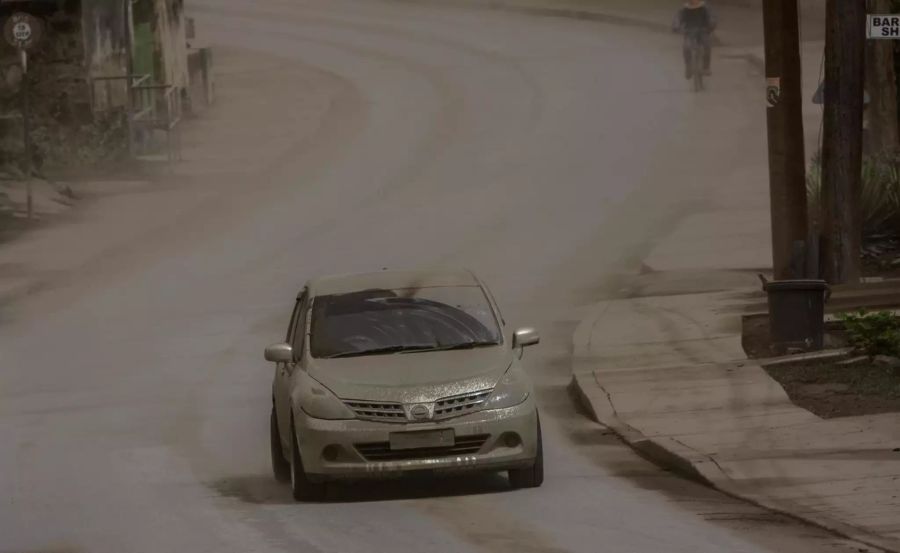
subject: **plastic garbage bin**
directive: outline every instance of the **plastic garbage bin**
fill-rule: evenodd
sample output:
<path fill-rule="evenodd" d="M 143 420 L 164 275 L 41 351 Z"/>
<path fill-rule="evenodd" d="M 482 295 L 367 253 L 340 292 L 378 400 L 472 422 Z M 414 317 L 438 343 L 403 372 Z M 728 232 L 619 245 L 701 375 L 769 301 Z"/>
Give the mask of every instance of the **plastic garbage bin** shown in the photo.
<path fill-rule="evenodd" d="M 797 349 L 808 351 L 822 350 L 824 346 L 824 306 L 830 296 L 830 289 L 827 283 L 821 280 L 786 280 L 766 282 L 764 288 L 768 296 L 768 302 L 772 342 L 775 347 L 782 350 Z"/>

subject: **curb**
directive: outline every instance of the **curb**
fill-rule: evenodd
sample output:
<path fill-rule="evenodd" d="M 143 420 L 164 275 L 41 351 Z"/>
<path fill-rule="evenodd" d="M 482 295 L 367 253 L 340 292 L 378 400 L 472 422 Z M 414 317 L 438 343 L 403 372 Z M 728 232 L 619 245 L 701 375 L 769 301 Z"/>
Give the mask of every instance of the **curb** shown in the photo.
<path fill-rule="evenodd" d="M 713 458 L 689 448 L 677 440 L 667 437 L 649 438 L 617 417 L 614 405 L 606 392 L 591 374 L 575 372 L 570 385 L 573 395 L 593 420 L 611 431 L 643 458 L 665 470 L 717 490 L 726 495 L 769 511 L 827 531 L 870 547 L 889 553 L 900 553 L 900 544 L 895 540 L 876 535 L 853 526 L 815 513 L 798 514 L 792 505 L 741 489 L 719 466 Z M 590 394 L 586 391 L 593 385 L 603 394 Z M 603 395 L 606 401 L 594 397 Z"/>
<path fill-rule="evenodd" d="M 715 487 L 708 474 L 699 468 L 705 464 L 716 464 L 710 459 L 703 459 L 703 455 L 670 438 L 657 439 L 649 438 L 623 421 L 615 414 L 615 410 L 609 400 L 604 404 L 599 401 L 595 401 L 585 392 L 585 388 L 592 384 L 583 382 L 584 379 L 594 380 L 586 374 L 574 374 L 570 386 L 576 399 L 594 421 L 609 429 L 643 458 L 654 464 L 688 479 L 710 487 Z M 602 389 L 595 381 L 593 384 Z"/>

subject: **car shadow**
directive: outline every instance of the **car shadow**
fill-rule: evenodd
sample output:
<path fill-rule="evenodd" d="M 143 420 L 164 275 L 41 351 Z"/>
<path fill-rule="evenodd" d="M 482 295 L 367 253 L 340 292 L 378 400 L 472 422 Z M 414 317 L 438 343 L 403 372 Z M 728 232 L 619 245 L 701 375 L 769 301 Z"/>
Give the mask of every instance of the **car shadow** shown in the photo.
<path fill-rule="evenodd" d="M 329 485 L 325 503 L 362 503 L 492 494 L 511 491 L 507 478 L 497 472 L 462 476 L 436 476 L 412 475 L 382 480 L 369 480 L 334 482 Z M 208 483 L 209 487 L 224 497 L 236 499 L 245 503 L 265 505 L 289 505 L 295 503 L 289 485 L 279 483 L 270 476 L 237 476 L 224 478 Z"/>
<path fill-rule="evenodd" d="M 328 502 L 355 503 L 390 501 L 492 494 L 507 492 L 511 489 L 507 479 L 497 472 L 464 476 L 436 476 L 412 475 L 384 480 L 365 480 L 349 482 L 335 482 L 328 487 Z"/>

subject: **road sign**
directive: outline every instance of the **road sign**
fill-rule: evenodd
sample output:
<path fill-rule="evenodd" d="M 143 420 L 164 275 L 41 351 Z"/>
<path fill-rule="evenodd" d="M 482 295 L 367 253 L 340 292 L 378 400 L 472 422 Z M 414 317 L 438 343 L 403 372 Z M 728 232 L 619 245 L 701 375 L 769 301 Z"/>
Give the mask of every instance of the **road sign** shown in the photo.
<path fill-rule="evenodd" d="M 890 14 L 882 15 L 868 15 L 867 35 L 869 39 L 887 39 L 900 40 L 900 14 L 896 15 Z"/>
<path fill-rule="evenodd" d="M 18 50 L 20 56 L 23 73 L 22 89 L 22 107 L 24 142 L 25 158 L 25 168 L 27 187 L 27 206 L 28 218 L 31 219 L 33 211 L 32 184 L 33 169 L 32 164 L 32 146 L 30 126 L 30 92 L 28 72 L 28 52 L 40 43 L 44 30 L 43 20 L 27 13 L 15 12 L 6 21 L 3 28 L 4 37 L 9 44 Z"/>
<path fill-rule="evenodd" d="M 7 42 L 12 46 L 21 50 L 29 50 L 33 48 L 40 42 L 43 37 L 44 26 L 42 20 L 30 14 L 20 12 L 16 12 L 9 17 L 4 26 L 4 36 Z"/>

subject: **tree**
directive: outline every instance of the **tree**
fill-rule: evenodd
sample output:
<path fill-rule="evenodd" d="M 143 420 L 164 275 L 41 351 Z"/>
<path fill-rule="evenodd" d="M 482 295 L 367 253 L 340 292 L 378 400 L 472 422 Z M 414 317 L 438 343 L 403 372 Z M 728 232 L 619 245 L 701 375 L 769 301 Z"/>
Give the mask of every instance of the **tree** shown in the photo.
<path fill-rule="evenodd" d="M 842 0 L 827 0 L 826 17 L 825 103 L 823 149 L 822 186 L 824 271 L 826 280 L 834 285 L 859 281 L 861 270 L 860 256 L 862 239 L 860 203 L 862 160 L 862 130 L 864 83 L 866 6 L 863 2 Z"/>
<path fill-rule="evenodd" d="M 875 154 L 892 153 L 900 149 L 900 131 L 898 131 L 898 102 L 897 77 L 894 64 L 894 41 L 884 40 L 870 40 L 867 48 L 866 71 L 866 87 L 870 96 L 868 112 L 871 153 Z M 878 14 L 893 13 L 893 0 L 868 0 L 869 13 Z"/>
<path fill-rule="evenodd" d="M 802 107 L 801 66 L 799 30 L 799 16 L 797 0 L 763 0 L 763 9 L 765 40 L 765 72 L 772 91 L 768 94 L 767 121 L 769 157 L 773 264 L 775 278 L 781 280 L 802 278 L 808 247 L 808 216 Z"/>

